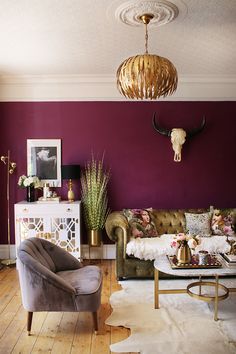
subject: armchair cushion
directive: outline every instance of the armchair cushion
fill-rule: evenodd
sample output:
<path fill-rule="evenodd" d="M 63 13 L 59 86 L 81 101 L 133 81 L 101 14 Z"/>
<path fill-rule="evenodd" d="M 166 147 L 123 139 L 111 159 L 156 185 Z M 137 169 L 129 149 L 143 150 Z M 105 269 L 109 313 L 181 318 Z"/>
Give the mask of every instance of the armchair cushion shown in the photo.
<path fill-rule="evenodd" d="M 101 272 L 97 272 L 97 266 L 91 266 L 93 265 L 90 266 L 75 270 L 63 271 L 57 273 L 57 277 L 58 276 L 68 283 L 75 289 L 76 295 L 81 294 L 92 294 L 96 292 L 99 288 L 101 281 Z"/>

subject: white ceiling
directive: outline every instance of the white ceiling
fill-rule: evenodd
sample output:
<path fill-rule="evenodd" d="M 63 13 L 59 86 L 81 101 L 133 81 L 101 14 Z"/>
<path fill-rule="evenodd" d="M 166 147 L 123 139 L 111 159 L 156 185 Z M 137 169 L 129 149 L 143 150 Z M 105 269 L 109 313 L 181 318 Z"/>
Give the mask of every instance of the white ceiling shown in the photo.
<path fill-rule="evenodd" d="M 98 82 L 100 77 L 111 83 L 115 82 L 116 69 L 123 60 L 130 56 L 144 53 L 144 26 L 136 27 L 128 26 L 117 19 L 115 15 L 116 9 L 125 1 L 95 0 L 0 0 L 0 80 L 5 83 L 13 78 L 26 77 L 36 77 L 65 78 L 89 80 Z M 149 52 L 164 56 L 171 60 L 177 69 L 180 82 L 208 82 L 230 84 L 231 90 L 235 90 L 236 76 L 236 0 L 170 0 L 179 7 L 179 14 L 175 20 L 166 25 L 149 27 Z M 235 91 L 231 98 L 236 97 Z M 133 3 L 143 2 L 138 0 Z"/>

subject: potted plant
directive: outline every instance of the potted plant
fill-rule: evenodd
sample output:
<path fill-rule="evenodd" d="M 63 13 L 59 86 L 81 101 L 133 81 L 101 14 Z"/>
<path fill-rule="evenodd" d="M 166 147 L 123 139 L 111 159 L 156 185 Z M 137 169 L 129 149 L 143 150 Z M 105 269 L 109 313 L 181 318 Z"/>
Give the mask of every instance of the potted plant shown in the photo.
<path fill-rule="evenodd" d="M 83 170 L 81 176 L 81 198 L 85 223 L 86 227 L 88 231 L 88 240 L 90 246 L 100 246 L 102 237 L 101 236 L 109 210 L 108 206 L 107 187 L 108 182 L 110 178 L 110 170 L 105 170 L 103 164 L 104 154 L 102 159 L 95 160 L 93 153 L 91 159 L 91 160 L 87 162 Z"/>

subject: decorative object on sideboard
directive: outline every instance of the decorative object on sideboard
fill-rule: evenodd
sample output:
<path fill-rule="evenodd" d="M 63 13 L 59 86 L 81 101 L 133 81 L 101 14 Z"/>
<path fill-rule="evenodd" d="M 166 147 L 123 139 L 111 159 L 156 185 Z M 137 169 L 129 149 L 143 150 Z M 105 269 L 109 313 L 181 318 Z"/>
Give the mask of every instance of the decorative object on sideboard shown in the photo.
<path fill-rule="evenodd" d="M 182 147 L 185 142 L 185 139 L 188 139 L 192 137 L 198 133 L 202 131 L 205 126 L 206 122 L 205 116 L 203 116 L 202 122 L 200 126 L 197 128 L 193 129 L 189 131 L 185 131 L 184 129 L 180 128 L 173 128 L 169 130 L 159 126 L 155 119 L 156 115 L 156 113 L 154 113 L 152 123 L 153 121 L 153 126 L 156 131 L 161 134 L 165 136 L 171 137 L 172 149 L 173 147 L 174 153 L 174 161 L 176 162 L 180 162 L 181 160 L 181 153 Z"/>
<path fill-rule="evenodd" d="M 58 197 L 56 191 L 54 191 L 50 190 L 50 188 L 49 183 L 43 183 L 43 196 L 38 198 L 37 203 L 59 203 L 61 198 L 59 195 Z"/>
<path fill-rule="evenodd" d="M 81 198 L 83 209 L 83 213 L 86 226 L 88 234 L 88 238 L 89 246 L 100 246 L 102 239 L 102 229 L 104 228 L 107 216 L 109 212 L 108 204 L 107 189 L 107 185 L 110 178 L 110 170 L 104 169 L 103 160 L 104 162 L 104 156 L 100 159 L 96 160 L 92 154 L 91 160 L 87 162 L 81 176 Z"/>
<path fill-rule="evenodd" d="M 133 2 L 132 3 L 128 2 L 121 6 L 116 10 L 121 12 L 118 15 L 120 20 L 126 24 L 136 26 L 141 24 L 145 24 L 145 53 L 142 55 L 136 55 L 128 58 L 120 65 L 117 71 L 117 86 L 121 94 L 127 98 L 136 99 L 147 99 L 151 100 L 166 96 L 171 95 L 176 91 L 178 82 L 178 75 L 175 66 L 166 58 L 153 54 L 148 54 L 148 30 L 147 28 L 150 22 L 155 25 L 162 25 L 171 21 L 178 15 L 178 8 L 173 4 L 168 1 L 142 1 L 141 3 Z"/>
<path fill-rule="evenodd" d="M 11 242 L 10 238 L 11 234 L 10 225 L 10 177 L 14 172 L 16 168 L 16 163 L 12 161 L 11 162 L 10 151 L 9 149 L 8 152 L 6 156 L 1 156 L 1 160 L 7 167 L 6 173 L 7 173 L 6 185 L 6 189 L 7 209 L 7 231 L 8 253 L 9 257 L 8 259 L 4 259 L 1 263 L 5 265 L 9 265 L 17 263 L 16 262 L 16 260 L 11 258 L 10 250 Z"/>
<path fill-rule="evenodd" d="M 74 202 L 75 198 L 73 190 L 73 185 L 72 180 L 75 180 L 80 178 L 80 165 L 63 165 L 62 168 L 62 179 L 64 180 L 68 180 L 68 201 L 70 202 Z"/>
<path fill-rule="evenodd" d="M 42 183 L 49 183 L 50 187 L 61 187 L 61 139 L 27 139 L 27 174 L 31 176 L 35 175 L 39 177 Z"/>
<path fill-rule="evenodd" d="M 35 200 L 35 189 L 33 185 L 29 185 L 31 186 L 26 187 L 27 195 L 26 193 L 26 198 L 27 202 L 34 202 Z"/>
<path fill-rule="evenodd" d="M 36 176 L 27 176 L 23 175 L 19 177 L 18 184 L 21 188 L 26 188 L 26 201 L 29 202 L 34 202 L 35 200 L 35 189 L 40 189 L 41 187 L 41 183 L 38 177 Z"/>
<path fill-rule="evenodd" d="M 43 186 L 43 197 L 45 200 L 51 196 L 51 192 L 49 187 L 49 183 L 44 183 Z"/>

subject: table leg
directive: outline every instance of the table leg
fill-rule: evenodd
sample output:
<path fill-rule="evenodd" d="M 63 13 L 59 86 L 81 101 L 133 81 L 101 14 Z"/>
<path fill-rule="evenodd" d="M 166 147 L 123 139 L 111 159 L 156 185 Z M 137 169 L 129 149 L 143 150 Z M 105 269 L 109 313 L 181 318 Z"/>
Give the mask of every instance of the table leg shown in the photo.
<path fill-rule="evenodd" d="M 219 279 L 218 275 L 215 275 L 215 305 L 214 320 L 217 321 L 218 319 L 218 293 L 219 289 L 218 282 L 219 284 Z"/>
<path fill-rule="evenodd" d="M 159 273 L 158 269 L 155 268 L 154 273 L 154 308 L 157 309 L 159 308 Z"/>
<path fill-rule="evenodd" d="M 199 286 L 199 295 L 201 295 L 201 284 Z M 201 274 L 199 277 L 199 282 L 201 283 Z"/>

